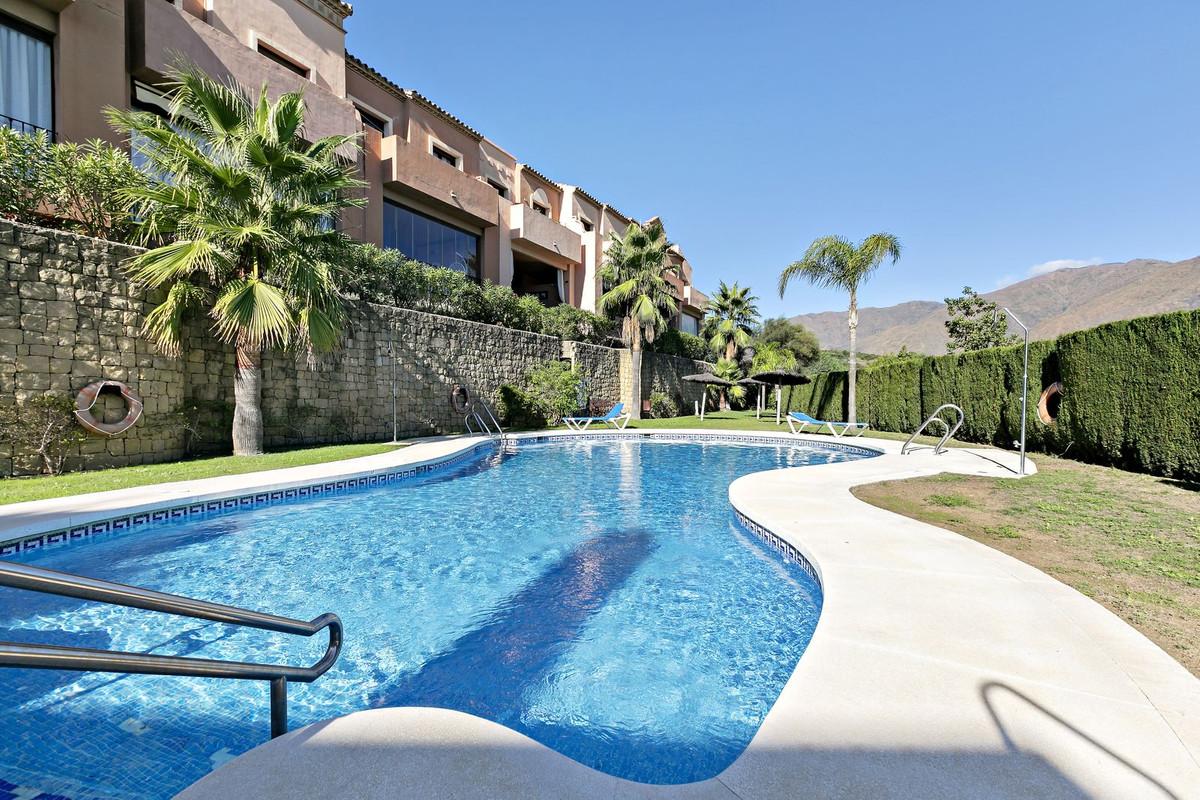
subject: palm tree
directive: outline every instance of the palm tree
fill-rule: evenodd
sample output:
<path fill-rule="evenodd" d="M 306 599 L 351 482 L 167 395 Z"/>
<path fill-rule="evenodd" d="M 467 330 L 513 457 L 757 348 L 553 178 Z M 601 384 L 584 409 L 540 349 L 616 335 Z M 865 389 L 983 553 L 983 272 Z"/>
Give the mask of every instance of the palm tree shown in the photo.
<path fill-rule="evenodd" d="M 632 222 L 622 236 L 612 235 L 600 275 L 605 285 L 610 287 L 600 298 L 599 309 L 602 314 L 621 322 L 623 339 L 631 354 L 633 379 L 631 412 L 634 418 L 641 419 L 641 359 L 644 344 L 652 343 L 677 308 L 671 288 L 663 275 L 668 271 L 667 252 L 670 246 L 661 223 L 652 221 L 646 227 Z"/>
<path fill-rule="evenodd" d="M 735 383 L 744 376 L 736 361 L 726 358 L 721 358 L 713 365 L 712 374 L 718 377 Z M 707 388 L 717 391 L 719 395 L 718 408 L 722 410 L 728 410 L 730 406 L 728 399 L 741 400 L 745 395 L 745 387 L 740 385 L 728 387 L 717 384 L 712 384 Z"/>
<path fill-rule="evenodd" d="M 121 195 L 140 221 L 140 233 L 151 248 L 127 261 L 128 275 L 146 286 L 164 289 L 166 300 L 147 315 L 143 330 L 168 355 L 179 356 L 184 322 L 192 312 L 205 312 L 218 339 L 236 348 L 235 407 L 232 434 L 235 455 L 262 453 L 261 360 L 265 349 L 291 346 L 313 355 L 339 345 L 346 314 L 338 290 L 338 268 L 351 242 L 331 224 L 342 210 L 364 203 L 347 195 L 362 184 L 355 178 L 354 160 L 344 157 L 357 147 L 356 136 L 329 136 L 307 145 L 303 140 L 305 107 L 301 93 L 287 93 L 271 104 L 264 85 L 256 100 L 235 82 L 219 82 L 190 66 L 174 72 L 169 90 L 169 120 L 146 112 L 106 110 L 113 127 L 129 135 L 135 151 L 144 157 L 148 173 L 160 179 L 126 189 Z"/>
<path fill-rule="evenodd" d="M 830 236 L 818 238 L 810 246 L 802 258 L 786 267 L 781 273 L 779 281 L 779 294 L 782 299 L 789 282 L 795 277 L 802 277 L 815 286 L 840 288 L 846 290 L 849 296 L 848 322 L 849 334 L 849 376 L 847 421 L 856 421 L 856 332 L 858 320 L 857 293 L 860 283 L 864 281 L 888 258 L 893 264 L 900 258 L 901 246 L 897 237 L 887 233 L 876 233 L 867 237 L 857 246 L 842 237 Z"/>
<path fill-rule="evenodd" d="M 749 287 L 740 287 L 736 281 L 731 287 L 721 280 L 718 290 L 710 300 L 704 330 L 713 352 L 727 359 L 736 360 L 738 353 L 750 343 L 754 327 L 759 319 L 755 296 L 751 295 Z"/>

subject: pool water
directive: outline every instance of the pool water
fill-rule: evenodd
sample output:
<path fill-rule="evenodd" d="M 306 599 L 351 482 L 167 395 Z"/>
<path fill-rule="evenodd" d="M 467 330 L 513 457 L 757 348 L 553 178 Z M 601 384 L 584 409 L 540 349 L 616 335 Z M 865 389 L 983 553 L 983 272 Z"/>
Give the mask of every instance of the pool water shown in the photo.
<path fill-rule="evenodd" d="M 621 777 L 653 783 L 680 783 L 713 777 L 746 747 L 810 641 L 821 607 L 821 591 L 811 577 L 736 523 L 727 500 L 729 482 L 752 471 L 860 458 L 856 452 L 802 446 L 578 440 L 518 444 L 399 483 L 140 527 L 22 555 L 26 563 L 303 619 L 332 610 L 345 622 L 345 646 L 338 664 L 313 684 L 288 687 L 291 728 L 369 707 L 425 705 L 462 710 L 509 726 L 584 764 Z M 0 786 L 32 787 L 64 797 L 162 800 L 269 737 L 266 682 L 233 681 L 0 669 Z M 0 590 L 0 639 L 223 659 L 311 664 L 323 653 L 326 637 L 298 638 L 12 590 Z"/>

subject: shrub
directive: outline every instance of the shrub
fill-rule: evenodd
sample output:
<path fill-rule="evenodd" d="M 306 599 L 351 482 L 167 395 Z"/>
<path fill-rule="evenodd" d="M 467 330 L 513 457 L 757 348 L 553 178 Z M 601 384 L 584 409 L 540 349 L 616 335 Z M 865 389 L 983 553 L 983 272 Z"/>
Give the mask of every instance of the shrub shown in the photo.
<path fill-rule="evenodd" d="M 45 132 L 22 134 L 6 127 L 0 127 L 0 213 L 25 223 L 60 227 L 87 235 L 117 241 L 131 241 L 135 232 L 134 220 L 118 197 L 121 190 L 148 180 L 131 162 L 127 153 L 98 139 L 90 140 L 84 144 L 51 142 Z"/>
<path fill-rule="evenodd" d="M 611 337 L 613 325 L 607 318 L 566 304 L 561 304 L 543 311 L 542 333 L 567 340 L 599 344 L 606 342 Z"/>
<path fill-rule="evenodd" d="M 653 345 L 653 349 L 657 352 L 696 360 L 714 362 L 715 358 L 705 340 L 698 336 L 681 331 L 673 328 L 669 328 L 658 336 Z"/>
<path fill-rule="evenodd" d="M 650 413 L 653 418 L 660 419 L 675 417 L 679 415 L 680 409 L 676 399 L 662 391 L 653 391 L 650 396 Z"/>
<path fill-rule="evenodd" d="M 501 421 L 506 427 L 522 429 L 539 428 L 545 426 L 545 416 L 541 413 L 532 400 L 520 387 L 510 384 L 502 384 L 498 391 L 497 413 Z"/>
<path fill-rule="evenodd" d="M 564 416 L 568 416 L 580 407 L 580 376 L 568 361 L 549 360 L 531 370 L 526 379 L 526 393 L 547 424 L 554 425 L 559 424 Z"/>
<path fill-rule="evenodd" d="M 1030 342 L 1027 449 L 1064 452 L 1077 459 L 1192 480 L 1200 476 L 1200 374 L 1196 367 L 1196 353 L 1200 351 L 1200 311 L 1187 311 L 1111 323 L 1064 335 L 1055 341 Z M 875 429 L 910 432 L 940 405 L 952 401 L 963 408 L 966 419 L 956 438 L 1011 448 L 1020 435 L 1023 346 L 1016 345 L 945 356 L 891 360 L 858 372 L 859 416 Z M 811 384 L 797 387 L 788 406 L 825 419 L 844 419 L 846 372 L 815 375 Z M 1059 380 L 1064 386 L 1057 424 L 1047 425 L 1038 420 L 1035 409 L 1041 390 Z"/>
<path fill-rule="evenodd" d="M 47 474 L 58 475 L 63 472 L 67 456 L 88 438 L 86 433 L 78 424 L 74 415 L 75 404 L 71 398 L 64 395 L 48 393 L 17 404 L 0 407 L 0 440 L 11 446 L 15 457 L 25 454 L 36 456 L 41 463 L 41 470 Z"/>

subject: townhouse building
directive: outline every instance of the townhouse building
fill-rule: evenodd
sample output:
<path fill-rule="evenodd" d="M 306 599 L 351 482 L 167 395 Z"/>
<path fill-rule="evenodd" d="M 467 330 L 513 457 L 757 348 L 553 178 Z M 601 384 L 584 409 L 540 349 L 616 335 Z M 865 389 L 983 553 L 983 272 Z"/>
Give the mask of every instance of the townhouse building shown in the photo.
<path fill-rule="evenodd" d="M 182 57 L 215 76 L 231 77 L 249 88 L 267 84 L 273 94 L 303 89 L 308 107 L 305 135 L 361 134 L 361 152 L 347 155 L 357 158 L 369 204 L 346 215 L 339 223 L 355 239 L 400 251 L 412 258 L 513 288 L 550 306 L 564 303 L 594 311 L 603 289 L 599 274 L 609 236 L 624 231 L 633 219 L 577 185 L 556 182 L 418 91 L 402 87 L 346 50 L 346 21 L 353 9 L 339 0 L 0 0 L 0 123 L 22 130 L 46 129 L 63 140 L 103 139 L 120 142 L 101 115 L 104 105 L 165 111 L 162 87 L 173 64 Z M 673 325 L 695 334 L 707 300 L 693 285 L 692 267 L 678 246 L 672 246 L 670 282 L 680 306 Z"/>

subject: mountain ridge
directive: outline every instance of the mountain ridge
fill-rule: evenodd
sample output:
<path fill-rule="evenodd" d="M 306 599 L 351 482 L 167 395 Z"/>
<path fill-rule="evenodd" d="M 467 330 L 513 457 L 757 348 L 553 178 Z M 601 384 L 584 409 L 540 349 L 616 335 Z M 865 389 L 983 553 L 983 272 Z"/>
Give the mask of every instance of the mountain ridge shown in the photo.
<path fill-rule="evenodd" d="M 1173 311 L 1200 308 L 1200 256 L 1176 262 L 1151 259 L 1069 268 L 1029 278 L 987 293 L 982 296 L 1010 309 L 1030 327 L 1030 339 L 1046 339 L 1113 321 Z M 907 347 L 910 351 L 927 354 L 946 353 L 945 302 L 915 300 L 884 307 L 859 308 L 858 348 L 861 352 L 888 353 Z M 813 331 L 825 349 L 847 349 L 846 310 L 796 315 L 790 318 Z"/>

